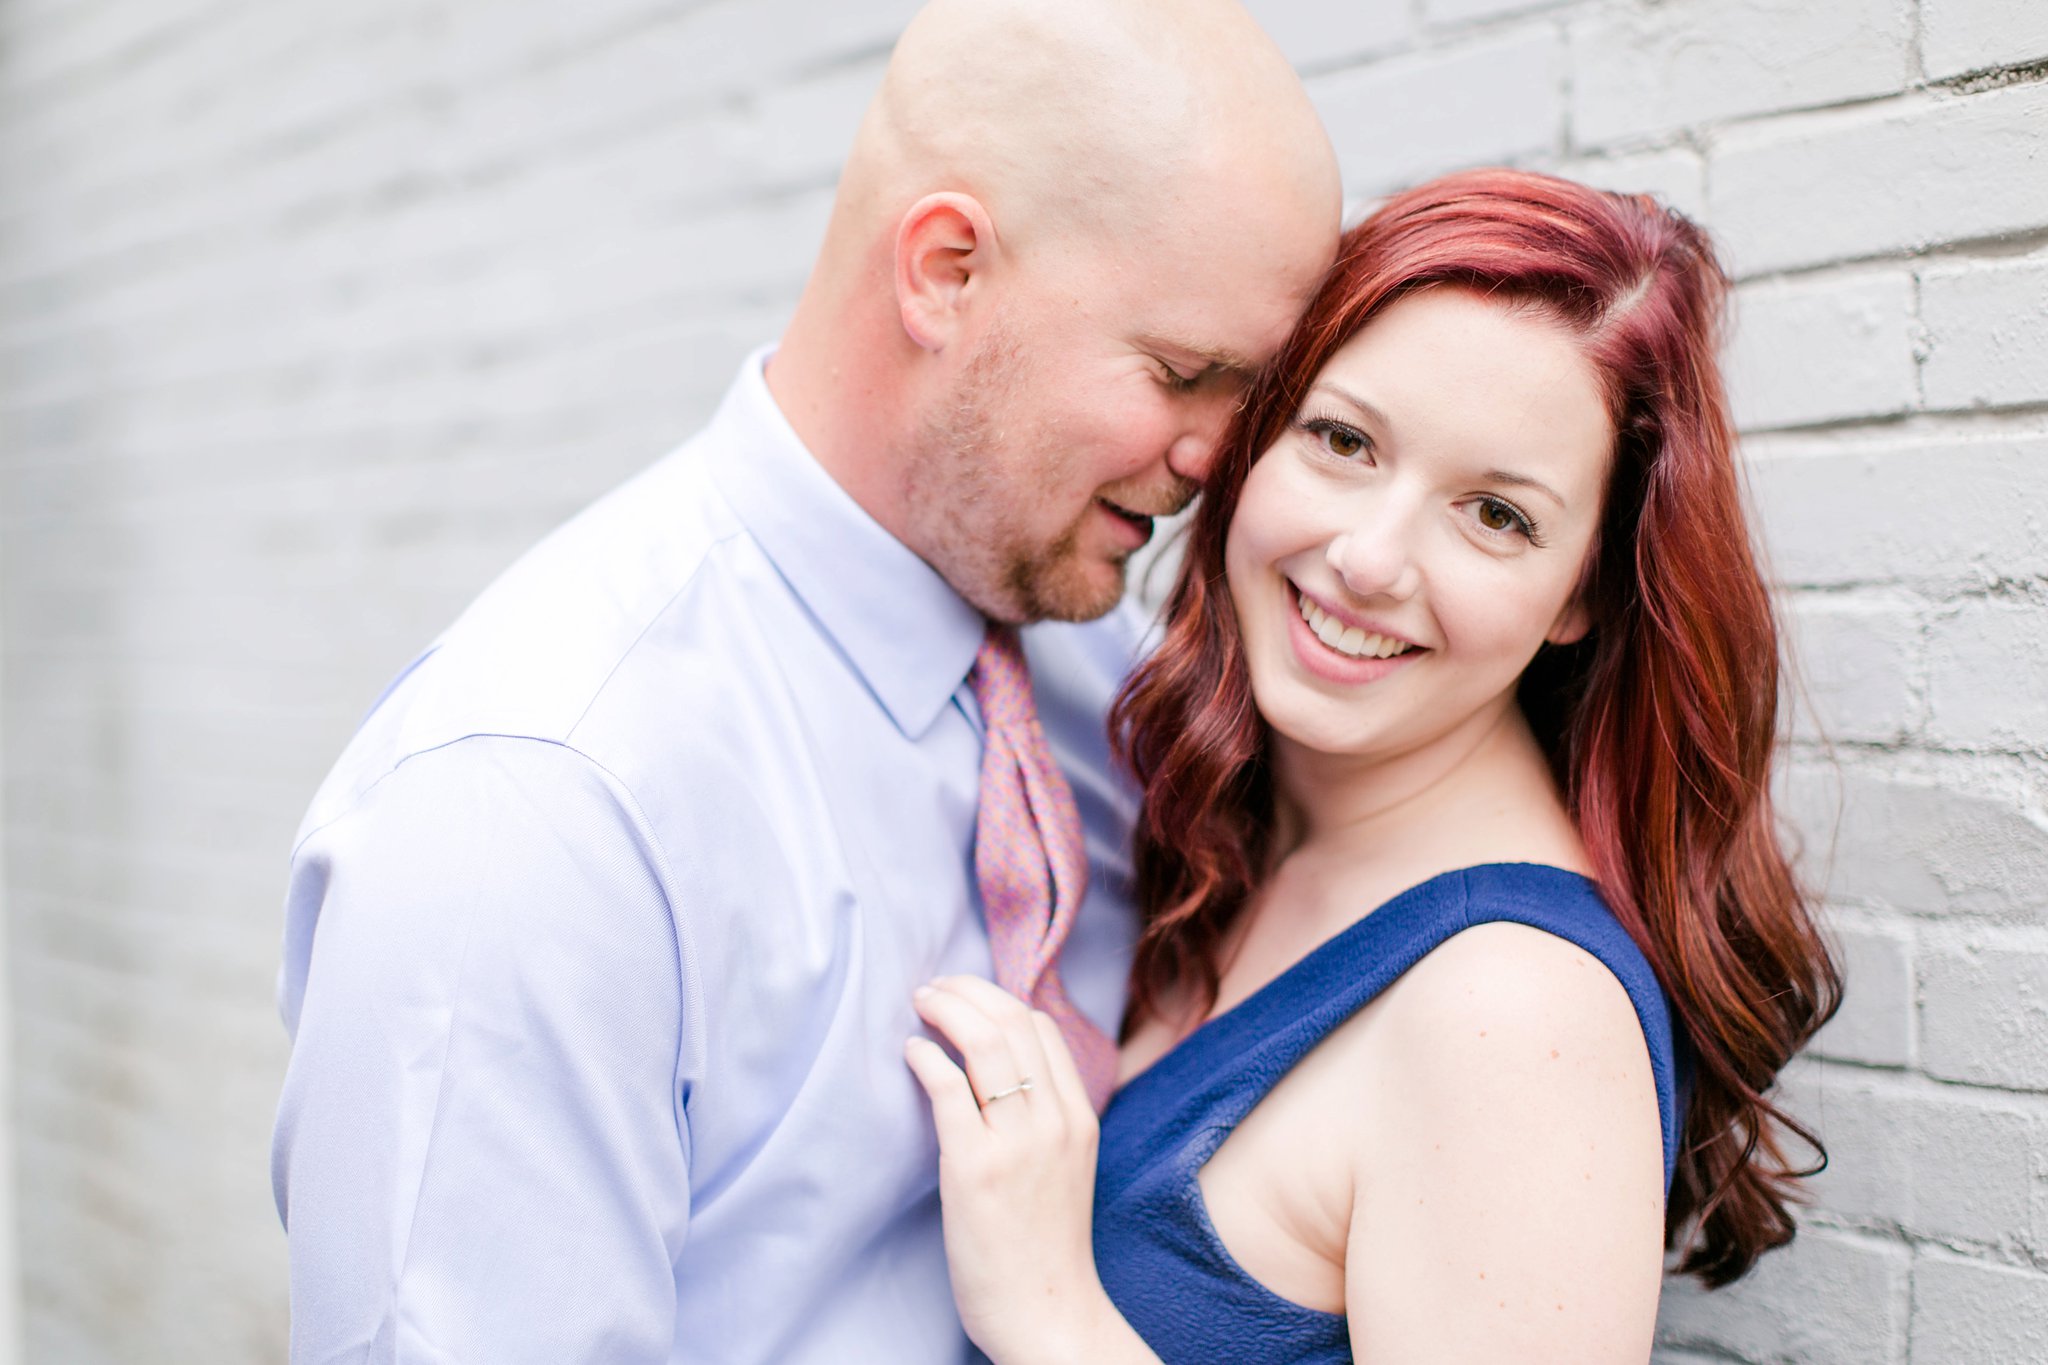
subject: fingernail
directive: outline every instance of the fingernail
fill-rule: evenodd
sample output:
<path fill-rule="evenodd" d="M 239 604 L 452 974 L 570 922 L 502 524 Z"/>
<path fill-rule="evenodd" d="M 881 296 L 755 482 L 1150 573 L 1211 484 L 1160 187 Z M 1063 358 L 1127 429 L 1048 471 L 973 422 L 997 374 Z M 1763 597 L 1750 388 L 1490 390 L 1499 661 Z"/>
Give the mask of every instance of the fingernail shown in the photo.
<path fill-rule="evenodd" d="M 933 986 L 926 984 L 916 988 L 913 993 L 913 999 L 922 1001 L 938 993 Z"/>

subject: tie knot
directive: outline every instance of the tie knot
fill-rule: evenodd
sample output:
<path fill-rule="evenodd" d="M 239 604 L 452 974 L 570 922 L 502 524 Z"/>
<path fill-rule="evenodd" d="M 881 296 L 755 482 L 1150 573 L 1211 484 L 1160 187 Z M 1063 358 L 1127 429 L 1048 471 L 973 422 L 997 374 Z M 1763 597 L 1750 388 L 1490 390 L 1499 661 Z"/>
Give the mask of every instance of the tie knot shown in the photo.
<path fill-rule="evenodd" d="M 1009 729 L 1020 722 L 1035 717 L 1029 672 L 1016 627 L 991 622 L 969 676 L 970 688 L 982 713 L 984 727 L 991 730 Z"/>

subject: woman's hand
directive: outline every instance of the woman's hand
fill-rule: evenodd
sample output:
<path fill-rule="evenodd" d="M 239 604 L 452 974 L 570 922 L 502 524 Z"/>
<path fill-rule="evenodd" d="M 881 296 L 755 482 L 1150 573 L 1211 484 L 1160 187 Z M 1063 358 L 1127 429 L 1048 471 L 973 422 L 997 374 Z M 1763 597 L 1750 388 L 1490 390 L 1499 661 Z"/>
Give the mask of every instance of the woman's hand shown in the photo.
<path fill-rule="evenodd" d="M 1078 1072 L 1054 1022 L 989 981 L 965 976 L 941 979 L 915 993 L 919 1016 L 962 1054 L 965 1072 L 930 1040 L 913 1036 L 906 1045 L 906 1060 L 931 1099 L 940 1148 L 940 1187 L 948 1261 L 958 1309 L 969 1336 L 993 1360 L 1005 1365 L 1030 1360 L 1092 1359 L 1083 1346 L 1109 1323 L 1125 1332 L 1097 1277 L 1092 1248 L 1092 1211 L 1098 1123 Z"/>

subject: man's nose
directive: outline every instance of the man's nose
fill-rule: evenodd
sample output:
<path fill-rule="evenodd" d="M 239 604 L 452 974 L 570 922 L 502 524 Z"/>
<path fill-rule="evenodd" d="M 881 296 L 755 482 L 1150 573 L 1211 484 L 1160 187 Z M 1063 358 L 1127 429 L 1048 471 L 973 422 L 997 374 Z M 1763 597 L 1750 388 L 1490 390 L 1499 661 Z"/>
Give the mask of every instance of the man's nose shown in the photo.
<path fill-rule="evenodd" d="M 1182 480 L 1200 486 L 1205 486 L 1215 466 L 1224 434 L 1237 407 L 1234 395 L 1227 401 L 1219 393 L 1198 405 L 1186 427 L 1169 445 L 1166 458 L 1167 467 Z"/>

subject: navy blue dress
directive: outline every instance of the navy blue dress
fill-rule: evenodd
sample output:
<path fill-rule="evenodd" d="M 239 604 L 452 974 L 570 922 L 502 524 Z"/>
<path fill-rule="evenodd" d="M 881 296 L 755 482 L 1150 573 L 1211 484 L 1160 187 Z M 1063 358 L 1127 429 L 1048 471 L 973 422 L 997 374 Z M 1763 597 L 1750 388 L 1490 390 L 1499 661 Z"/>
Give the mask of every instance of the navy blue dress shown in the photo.
<path fill-rule="evenodd" d="M 1662 1119 L 1666 1190 L 1670 1183 L 1681 1117 L 1682 1086 L 1671 1009 L 1646 960 L 1585 877 L 1534 864 L 1493 864 L 1445 873 L 1409 889 L 1322 945 L 1247 1000 L 1208 1022 L 1120 1091 L 1103 1116 L 1094 1222 L 1095 1257 L 1106 1289 L 1126 1319 L 1168 1365 L 1198 1362 L 1350 1362 L 1346 1317 L 1301 1306 L 1269 1290 L 1241 1269 L 1220 1241 L 1202 1199 L 1196 1175 L 1225 1138 L 1282 1077 L 1322 1039 L 1437 946 L 1466 927 L 1499 920 L 1530 925 L 1577 944 L 1605 964 L 1627 990 L 1644 1030 Z"/>

